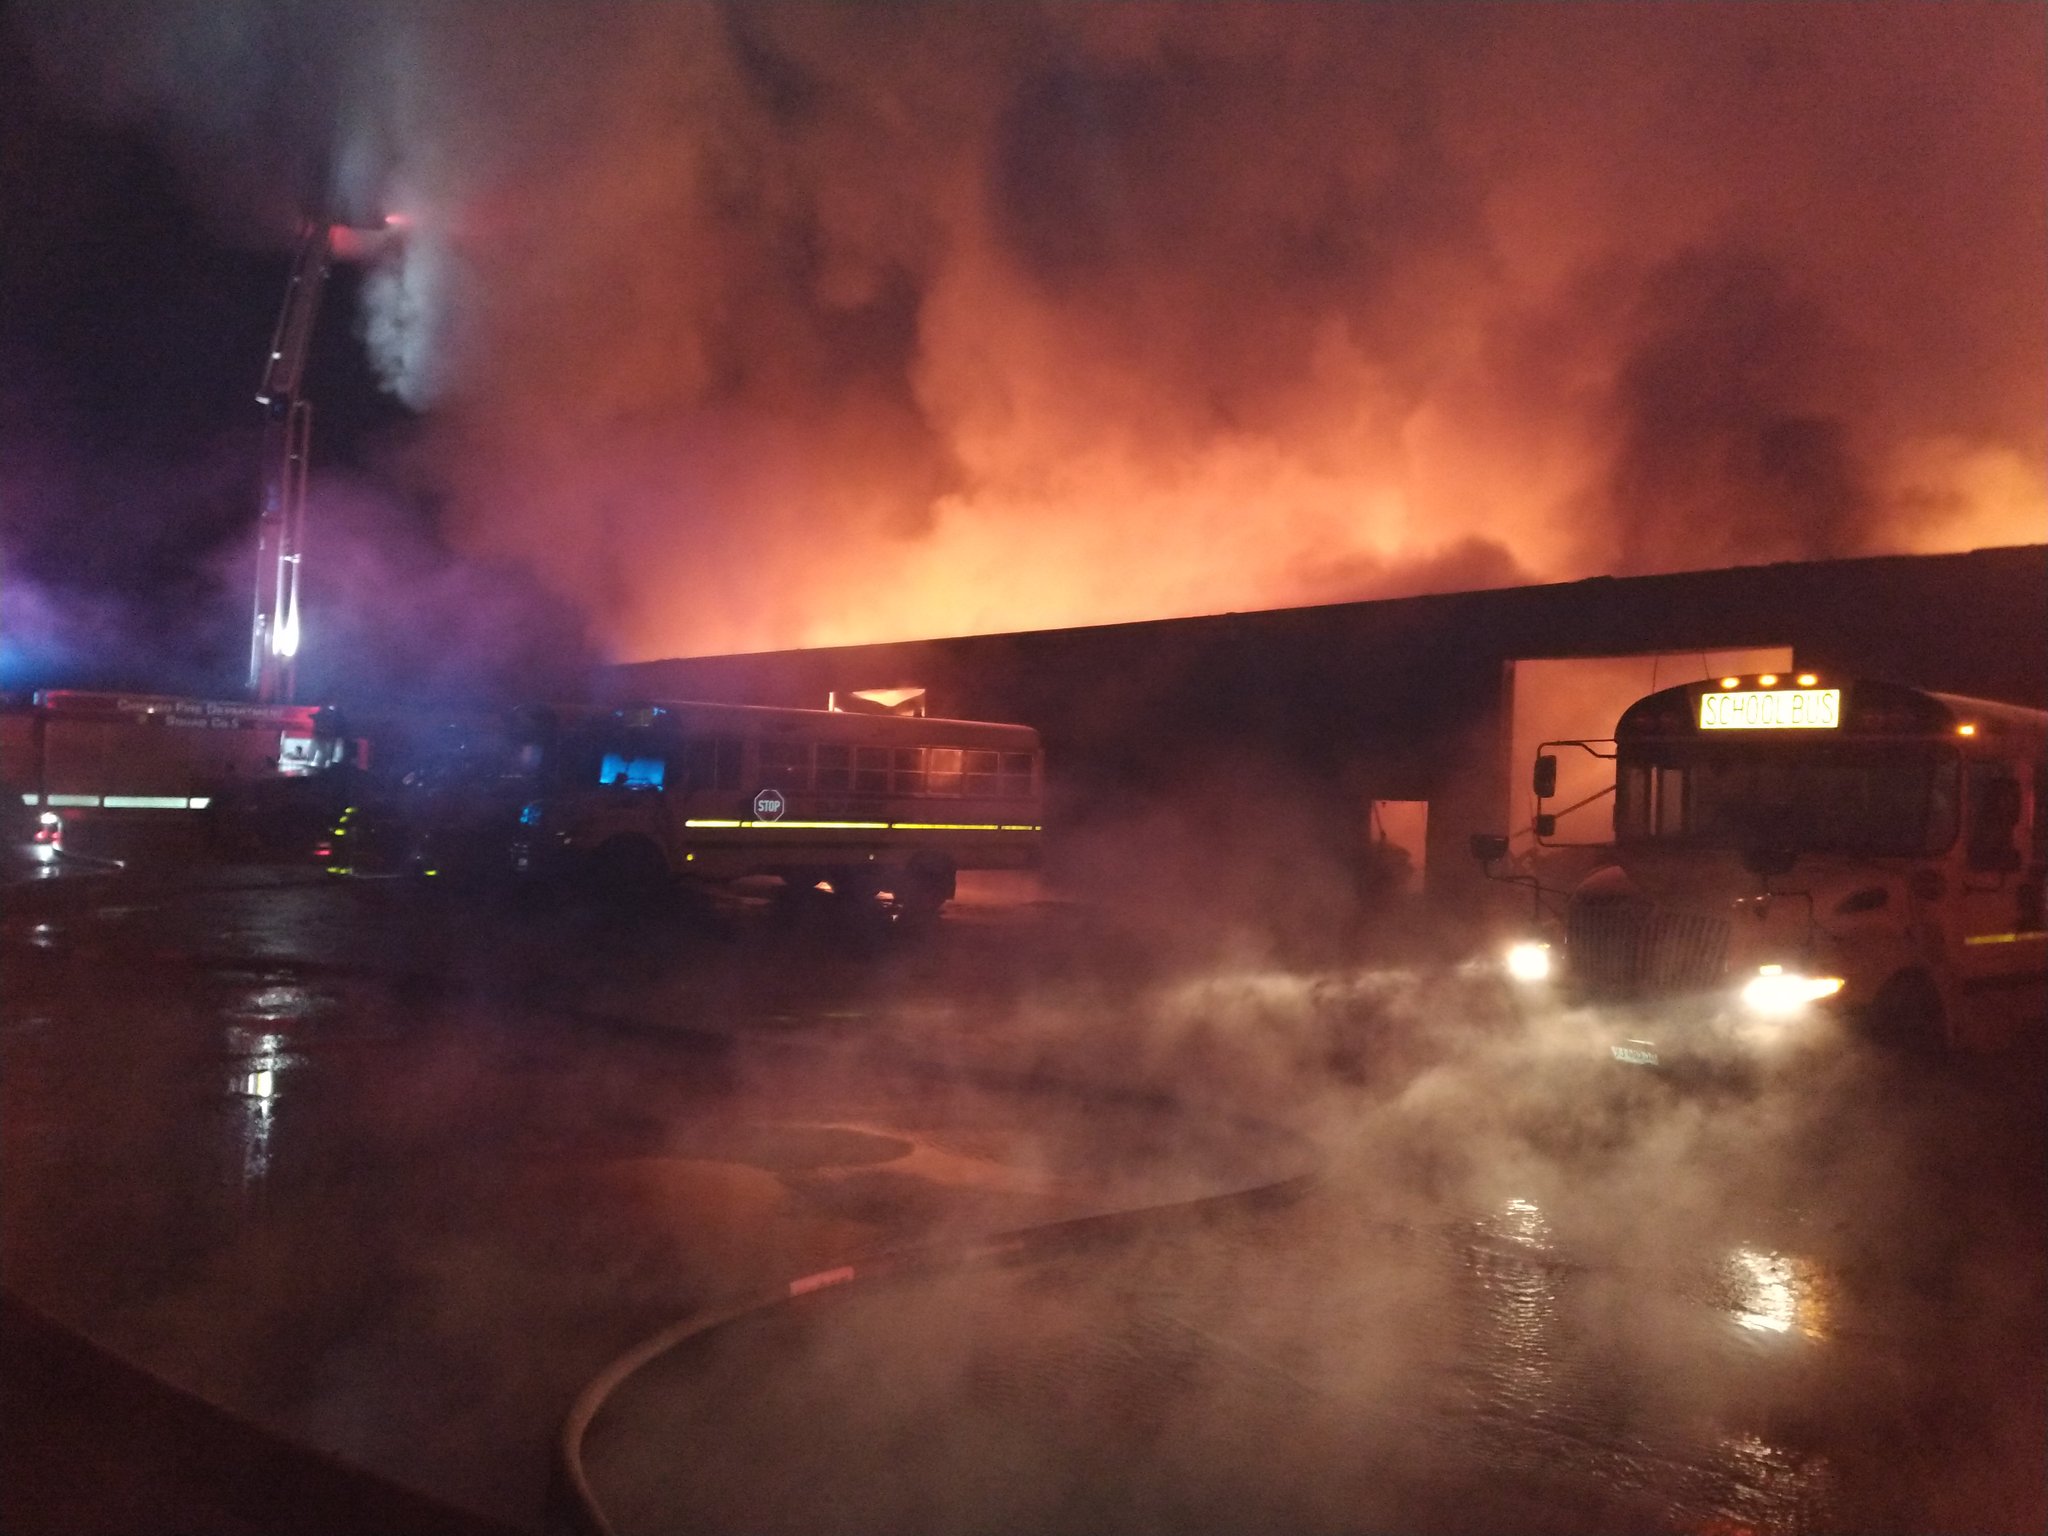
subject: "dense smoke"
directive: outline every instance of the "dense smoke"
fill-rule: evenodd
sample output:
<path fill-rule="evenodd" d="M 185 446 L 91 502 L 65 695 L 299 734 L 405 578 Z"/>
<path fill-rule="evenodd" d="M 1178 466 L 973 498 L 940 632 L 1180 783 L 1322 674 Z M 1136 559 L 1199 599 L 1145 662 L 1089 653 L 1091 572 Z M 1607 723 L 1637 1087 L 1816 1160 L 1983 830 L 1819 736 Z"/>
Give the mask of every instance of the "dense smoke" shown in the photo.
<path fill-rule="evenodd" d="M 314 183 L 344 215 L 407 214 L 410 235 L 367 284 L 362 325 L 392 390 L 428 415 L 414 472 L 443 493 L 463 547 L 520 561 L 582 605 L 622 657 L 1020 628 L 1730 562 L 2032 541 L 2043 536 L 2048 108 L 2042 13 L 2032 7 L 1319 7 L 297 6 L 47 7 L 31 28 L 47 76 L 107 112 L 157 126 L 223 217 L 274 230 Z"/>

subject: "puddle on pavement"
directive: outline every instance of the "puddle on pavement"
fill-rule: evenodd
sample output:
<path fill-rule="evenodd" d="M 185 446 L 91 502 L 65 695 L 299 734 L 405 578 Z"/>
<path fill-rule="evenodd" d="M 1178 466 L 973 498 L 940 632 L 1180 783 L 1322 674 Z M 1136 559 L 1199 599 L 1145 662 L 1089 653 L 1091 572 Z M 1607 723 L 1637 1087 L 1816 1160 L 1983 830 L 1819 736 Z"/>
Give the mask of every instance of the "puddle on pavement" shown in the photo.
<path fill-rule="evenodd" d="M 283 1037 L 275 1033 L 231 1024 L 224 1035 L 229 1059 L 226 1081 L 228 1153 L 235 1181 L 245 1193 L 258 1194 L 272 1174 L 280 1100 L 287 1094 L 287 1086 L 305 1064 L 303 1056 L 289 1050 Z"/>
<path fill-rule="evenodd" d="M 220 1011 L 228 1017 L 259 1020 L 277 1024 L 307 1024 L 335 1015 L 341 1008 L 341 999 L 331 992 L 316 990 L 295 982 L 275 981 L 232 991 L 222 1001 Z"/>

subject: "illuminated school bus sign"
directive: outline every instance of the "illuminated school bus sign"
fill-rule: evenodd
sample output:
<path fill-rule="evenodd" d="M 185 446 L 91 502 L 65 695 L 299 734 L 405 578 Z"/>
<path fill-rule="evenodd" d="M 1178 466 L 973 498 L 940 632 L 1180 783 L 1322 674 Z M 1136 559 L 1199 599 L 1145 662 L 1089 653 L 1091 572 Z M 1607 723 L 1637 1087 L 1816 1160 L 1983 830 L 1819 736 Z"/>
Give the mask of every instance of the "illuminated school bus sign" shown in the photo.
<path fill-rule="evenodd" d="M 1703 730 L 1766 730 L 1835 729 L 1841 726 L 1841 690 L 1837 688 L 1801 688 L 1707 691 L 1699 697 L 1699 728 Z"/>

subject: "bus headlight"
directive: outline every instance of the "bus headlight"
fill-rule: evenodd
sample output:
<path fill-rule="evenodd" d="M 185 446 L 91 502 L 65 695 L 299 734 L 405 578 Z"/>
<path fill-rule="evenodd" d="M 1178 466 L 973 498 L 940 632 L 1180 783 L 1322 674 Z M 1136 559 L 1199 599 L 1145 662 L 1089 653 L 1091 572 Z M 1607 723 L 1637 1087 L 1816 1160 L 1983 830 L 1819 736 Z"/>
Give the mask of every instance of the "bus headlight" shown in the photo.
<path fill-rule="evenodd" d="M 1518 982 L 1535 983 L 1548 979 L 1553 968 L 1549 944 L 1524 940 L 1513 945 L 1506 951 L 1505 964 L 1509 976 Z"/>
<path fill-rule="evenodd" d="M 1744 1003 L 1752 1012 L 1773 1017 L 1783 1017 L 1797 1014 L 1809 1005 L 1838 993 L 1845 984 L 1840 977 L 1811 976 L 1787 971 L 1782 965 L 1768 964 L 1759 967 L 1758 973 L 1743 986 L 1741 994 Z"/>

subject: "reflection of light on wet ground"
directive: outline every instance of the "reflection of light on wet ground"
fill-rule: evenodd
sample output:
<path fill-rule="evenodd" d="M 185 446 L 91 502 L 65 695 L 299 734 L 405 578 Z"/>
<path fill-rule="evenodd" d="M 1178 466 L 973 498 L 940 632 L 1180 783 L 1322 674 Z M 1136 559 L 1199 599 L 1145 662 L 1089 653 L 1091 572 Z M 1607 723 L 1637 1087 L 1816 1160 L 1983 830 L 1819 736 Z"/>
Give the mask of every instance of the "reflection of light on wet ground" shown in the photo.
<path fill-rule="evenodd" d="M 1723 1436 L 1718 1443 L 1719 1456 L 1733 1475 L 1732 1486 L 1744 1495 L 1741 1512 L 1710 1519 L 1697 1528 L 1705 1536 L 1756 1536 L 1760 1532 L 1833 1528 L 1832 1514 L 1838 1509 L 1841 1492 L 1836 1464 L 1825 1456 L 1797 1451 L 1750 1433 Z"/>
<path fill-rule="evenodd" d="M 274 1125 L 274 1096 L 267 1095 L 252 1095 L 248 1102 L 240 1127 L 242 1159 L 242 1184 L 245 1189 L 252 1189 L 262 1184 L 271 1172 Z"/>
<path fill-rule="evenodd" d="M 1736 1250 L 1731 1257 L 1735 1293 L 1731 1309 L 1738 1325 L 1753 1331 L 1786 1334 L 1796 1330 L 1801 1336 L 1817 1340 L 1827 1337 L 1830 1306 L 1827 1277 L 1813 1262 L 1796 1256 L 1744 1247 Z"/>
<path fill-rule="evenodd" d="M 226 1038 L 231 1053 L 240 1058 L 229 1091 L 240 1098 L 240 1113 L 234 1117 L 231 1133 L 239 1143 L 241 1182 L 246 1191 L 261 1185 L 271 1172 L 276 1108 L 281 1078 L 291 1061 L 280 1035 L 230 1027 Z"/>
<path fill-rule="evenodd" d="M 1492 1234 L 1530 1247 L 1543 1248 L 1548 1246 L 1551 1234 L 1549 1225 L 1538 1206 L 1533 1202 L 1519 1197 L 1510 1199 L 1489 1224 Z"/>
<path fill-rule="evenodd" d="M 238 1016 L 275 1021 L 304 1019 L 335 1007 L 335 1000 L 295 984 L 271 984 L 254 989 L 233 1010 Z"/>
<path fill-rule="evenodd" d="M 1559 1274 L 1551 1260 L 1552 1229 L 1540 1206 L 1524 1197 L 1513 1197 L 1475 1223 L 1480 1240 L 1468 1259 L 1486 1317 L 1483 1332 L 1492 1335 L 1491 1353 L 1495 1361 L 1494 1390 L 1502 1400 L 1530 1406 L 1550 1401 L 1558 1364 Z"/>

